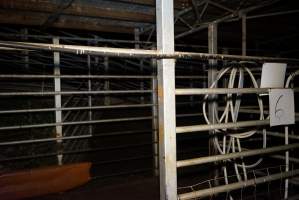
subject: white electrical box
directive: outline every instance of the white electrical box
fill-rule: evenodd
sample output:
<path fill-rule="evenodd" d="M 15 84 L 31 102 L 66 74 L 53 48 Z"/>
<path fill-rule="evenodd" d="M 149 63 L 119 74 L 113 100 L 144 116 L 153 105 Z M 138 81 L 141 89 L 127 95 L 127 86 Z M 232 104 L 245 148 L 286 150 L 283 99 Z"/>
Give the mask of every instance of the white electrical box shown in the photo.
<path fill-rule="evenodd" d="M 285 75 L 286 71 L 287 64 L 283 63 L 264 63 L 262 68 L 261 83 L 260 87 L 263 88 L 284 88 Z"/>

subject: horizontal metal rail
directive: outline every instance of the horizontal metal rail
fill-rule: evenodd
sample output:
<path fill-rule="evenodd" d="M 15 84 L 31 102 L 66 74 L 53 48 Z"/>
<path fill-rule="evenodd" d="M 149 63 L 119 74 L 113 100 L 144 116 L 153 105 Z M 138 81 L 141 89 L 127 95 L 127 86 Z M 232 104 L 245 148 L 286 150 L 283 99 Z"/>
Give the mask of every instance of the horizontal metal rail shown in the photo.
<path fill-rule="evenodd" d="M 272 155 L 269 157 L 276 159 L 283 160 L 283 161 L 287 158 L 285 156 L 279 155 Z M 299 164 L 299 159 L 298 158 L 290 157 L 289 156 L 289 161 L 294 163 Z"/>
<path fill-rule="evenodd" d="M 270 136 L 276 137 L 285 138 L 285 133 L 281 133 L 277 132 L 267 131 L 267 135 Z M 298 135 L 294 135 L 290 134 L 288 136 L 289 139 L 299 140 L 299 136 Z M 263 134 L 262 131 L 259 131 L 256 133 Z"/>
<path fill-rule="evenodd" d="M 192 89 L 176 89 L 175 91 L 176 95 L 197 95 L 216 94 L 235 94 L 244 93 L 242 94 L 249 93 L 268 93 L 270 89 L 266 88 L 194 88 Z"/>
<path fill-rule="evenodd" d="M 4 78 L 21 79 L 45 79 L 49 78 L 50 79 L 54 78 L 69 79 L 151 79 L 155 76 L 135 75 L 42 75 L 36 74 L 38 75 L 30 74 L 31 75 L 23 74 L 0 74 L 0 78 Z"/>
<path fill-rule="evenodd" d="M 195 132 L 202 131 L 207 131 L 217 129 L 230 129 L 247 127 L 256 126 L 265 126 L 270 124 L 270 121 L 268 120 L 254 120 L 250 121 L 246 121 L 234 122 L 226 123 L 210 124 L 198 125 L 186 126 L 176 127 L 176 133 L 180 134 L 181 133 Z"/>
<path fill-rule="evenodd" d="M 177 166 L 178 168 L 196 165 L 198 165 L 215 162 L 228 160 L 231 159 L 241 158 L 246 157 L 258 155 L 268 154 L 282 151 L 286 151 L 292 149 L 299 148 L 299 143 L 295 143 L 293 144 L 288 145 L 284 145 L 273 147 L 260 149 L 250 150 L 239 152 L 227 154 L 216 155 L 190 159 L 185 160 L 181 160 L 177 162 Z"/>
<path fill-rule="evenodd" d="M 152 145 L 152 143 L 144 143 L 140 144 L 123 145 L 108 147 L 103 147 L 88 149 L 83 149 L 67 151 L 56 152 L 44 153 L 45 154 L 28 155 L 13 157 L 0 159 L 0 162 L 7 162 L 19 160 L 26 160 L 31 159 L 44 158 L 49 157 L 56 156 L 59 154 L 67 155 L 72 154 L 86 153 L 93 152 L 109 150 L 121 149 L 128 148 L 134 148 L 139 147 Z"/>
<path fill-rule="evenodd" d="M 106 133 L 96 134 L 92 135 L 88 134 L 84 134 L 75 136 L 66 136 L 58 138 L 57 137 L 53 138 L 43 138 L 39 139 L 21 140 L 13 141 L 1 142 L 0 145 L 1 146 L 17 145 L 22 144 L 30 144 L 39 143 L 56 141 L 61 140 L 76 140 L 81 139 L 96 138 L 101 137 L 114 136 L 127 135 L 141 133 L 149 133 L 154 130 L 149 129 L 145 130 L 141 130 L 127 131 L 122 131 Z"/>
<path fill-rule="evenodd" d="M 175 93 L 177 94 L 175 95 L 197 95 L 216 94 L 241 94 L 239 93 L 248 94 L 255 93 L 259 94 L 268 93 L 270 89 L 268 88 L 195 88 L 191 89 L 176 89 Z M 293 90 L 297 92 L 299 91 L 299 88 L 294 88 Z"/>
<path fill-rule="evenodd" d="M 86 153 L 90 152 L 101 151 L 117 149 L 136 147 L 144 146 L 148 146 L 153 144 L 156 142 L 152 142 L 150 143 L 135 144 L 127 145 L 123 145 L 108 147 L 103 147 L 88 149 L 73 150 L 71 151 L 54 152 L 42 154 L 31 155 L 27 155 L 15 157 L 0 159 L 0 162 L 8 162 L 18 160 L 25 160 L 29 159 L 42 158 L 47 157 L 56 156 L 60 153 L 65 154 L 69 154 Z M 126 131 L 127 132 L 116 132 L 113 134 L 122 134 L 130 131 Z M 101 137 L 104 135 L 100 134 L 102 135 L 92 135 L 92 137 Z M 138 132 L 146 132 L 141 130 L 139 131 L 131 131 L 131 133 Z M 185 153 L 190 151 L 180 151 L 177 153 Z M 109 136 L 112 134 L 105 134 L 105 136 Z M 63 140 L 65 138 L 59 138 Z M 193 151 L 192 149 L 191 153 Z M 151 131 L 150 129 L 149 132 Z M 77 136 L 72 136 L 75 137 Z"/>
<path fill-rule="evenodd" d="M 44 96 L 63 95 L 88 95 L 107 94 L 133 94 L 146 93 L 150 93 L 154 91 L 150 90 L 108 90 L 104 90 L 100 91 L 72 91 L 54 92 L 49 91 L 47 92 L 2 92 L 1 91 L 0 96 Z"/>
<path fill-rule="evenodd" d="M 69 111 L 88 110 L 107 109 L 113 109 L 128 108 L 132 108 L 149 107 L 156 106 L 158 105 L 150 104 L 129 104 L 125 105 L 118 105 L 98 106 L 94 106 L 88 107 L 90 106 L 80 107 L 73 107 L 53 108 L 43 108 L 29 109 L 9 110 L 0 110 L 0 114 L 9 114 L 26 113 L 43 112 L 62 111 Z M 182 105 L 197 104 L 200 102 L 180 102 L 176 104 L 178 105 Z M 180 114 L 176 116 L 180 116 L 182 114 Z M 196 115 L 196 114 L 197 113 L 193 114 Z"/>
<path fill-rule="evenodd" d="M 53 78 L 70 79 L 151 79 L 155 77 L 156 76 L 136 75 L 53 75 L 27 74 L 0 74 L 0 78 L 4 79 L 8 78 L 13 79 L 49 79 Z M 179 75 L 181 76 L 177 76 L 174 78 L 181 79 L 202 79 L 207 78 L 203 76 L 185 75 Z"/>
<path fill-rule="evenodd" d="M 32 43 L 18 42 L 4 41 L 0 41 L 0 46 L 5 47 L 24 49 L 33 50 L 40 50 L 54 52 L 52 51 L 59 52 L 70 53 L 84 55 L 112 56 L 113 57 L 139 58 L 150 58 L 165 59 L 169 58 L 178 59 L 196 59 L 205 60 L 209 59 L 226 60 L 243 60 L 265 62 L 284 62 L 291 63 L 289 62 L 299 63 L 299 59 L 287 58 L 264 57 L 252 56 L 229 55 L 223 54 L 193 53 L 195 52 L 177 52 L 170 54 L 160 52 L 156 50 L 129 49 L 121 48 L 95 47 L 86 46 L 70 45 L 61 45 L 41 43 Z"/>
<path fill-rule="evenodd" d="M 120 122 L 129 121 L 138 121 L 149 120 L 153 118 L 153 116 L 145 116 L 143 117 L 136 117 L 126 118 L 106 119 L 99 120 L 81 121 L 74 121 L 58 123 L 48 123 L 40 124 L 22 125 L 8 126 L 4 127 L 0 127 L 0 131 L 7 130 L 25 129 L 32 128 L 41 128 L 57 126 L 58 125 L 59 126 L 64 125 L 62 126 L 77 125 L 93 124 L 102 123 Z M 188 117 L 199 116 L 202 114 L 198 113 L 189 113 L 187 114 L 177 114 L 176 117 Z"/>
<path fill-rule="evenodd" d="M 183 194 L 179 194 L 178 197 L 181 200 L 193 199 L 198 198 L 202 198 L 212 196 L 221 193 L 228 192 L 239 189 L 251 186 L 255 186 L 255 185 L 273 181 L 287 178 L 299 175 L 299 169 L 298 169 L 287 172 L 279 173 L 252 179 L 246 181 L 242 181 L 225 185 L 210 188 L 196 191 L 188 193 Z"/>
<path fill-rule="evenodd" d="M 78 136 L 68 136 L 56 138 L 44 138 L 40 139 L 22 140 L 17 141 L 1 142 L 0 145 L 1 146 L 17 145 L 22 144 L 30 144 L 46 142 L 50 142 L 64 140 L 70 140 L 81 139 L 85 139 L 93 137 L 93 135 L 80 135 Z"/>
<path fill-rule="evenodd" d="M 6 114 L 23 113 L 42 112 L 61 111 L 69 111 L 88 110 L 93 110 L 106 109 L 110 109 L 127 108 L 131 108 L 150 107 L 155 106 L 157 105 L 149 104 L 130 104 L 126 105 L 119 105 L 101 106 L 94 106 L 88 107 L 90 106 L 80 107 L 73 107 L 55 108 L 50 108 L 32 109 L 13 110 L 6 110 L 0 111 L 0 114 Z"/>
<path fill-rule="evenodd" d="M 0 127 L 0 131 L 5 130 L 27 129 L 30 128 L 41 128 L 58 126 L 79 125 L 85 125 L 101 123 L 121 122 L 130 121 L 140 121 L 145 120 L 152 119 L 152 116 L 148 117 L 148 116 L 144 117 L 137 117 L 125 118 L 107 119 L 98 120 L 82 121 L 76 121 L 57 123 L 46 123 L 42 124 L 24 125 L 19 125 L 3 127 Z"/>

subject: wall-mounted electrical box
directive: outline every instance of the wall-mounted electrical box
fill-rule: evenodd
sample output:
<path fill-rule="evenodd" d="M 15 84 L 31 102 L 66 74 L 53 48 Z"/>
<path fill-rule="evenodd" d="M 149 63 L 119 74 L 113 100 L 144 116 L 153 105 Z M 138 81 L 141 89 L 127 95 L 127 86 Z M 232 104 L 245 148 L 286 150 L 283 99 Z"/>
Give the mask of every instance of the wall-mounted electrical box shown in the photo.
<path fill-rule="evenodd" d="M 261 83 L 260 87 L 263 88 L 283 88 L 284 86 L 285 76 L 287 64 L 283 63 L 264 63 L 262 68 Z"/>

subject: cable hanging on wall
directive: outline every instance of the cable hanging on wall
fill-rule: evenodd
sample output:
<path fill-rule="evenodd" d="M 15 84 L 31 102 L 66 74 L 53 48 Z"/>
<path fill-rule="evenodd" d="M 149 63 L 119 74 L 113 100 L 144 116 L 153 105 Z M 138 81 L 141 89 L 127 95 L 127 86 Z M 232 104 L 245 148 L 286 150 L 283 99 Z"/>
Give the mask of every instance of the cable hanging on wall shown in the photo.
<path fill-rule="evenodd" d="M 215 129 L 213 137 L 213 144 L 220 154 L 225 154 L 238 152 L 242 151 L 241 141 L 252 136 L 257 133 L 257 129 L 245 130 L 241 130 L 235 129 L 231 131 L 227 129 Z M 245 84 L 245 72 L 250 76 L 251 83 L 246 83 L 246 85 L 251 84 L 251 86 L 255 88 L 259 88 L 257 81 L 253 74 L 248 67 L 246 67 L 247 62 L 241 62 L 236 65 L 232 63 L 232 65 L 219 71 L 219 72 L 215 80 L 211 85 L 210 88 L 216 88 L 221 79 L 223 79 L 225 75 L 229 75 L 227 88 L 233 88 L 237 85 L 237 88 L 243 88 Z M 242 94 L 235 94 L 235 95 L 228 93 L 226 95 L 224 109 L 221 114 L 219 110 L 215 104 L 213 104 L 212 109 L 212 113 L 215 117 L 215 123 L 228 123 L 230 119 L 234 124 L 238 120 L 241 103 Z M 245 164 L 242 158 L 240 164 L 235 161 L 229 160 L 233 163 L 235 172 L 238 180 L 239 181 L 247 180 L 247 169 L 253 168 L 257 166 L 262 162 L 262 157 L 255 162 L 250 164 Z M 204 118 L 207 124 L 212 124 L 207 113 L 207 100 L 210 99 L 209 94 L 204 96 L 204 101 L 202 106 Z M 259 120 L 265 120 L 264 113 L 263 102 L 260 95 L 256 94 L 257 101 L 259 109 Z M 266 128 L 263 129 L 262 147 L 266 148 L 267 144 L 266 137 Z M 225 184 L 228 184 L 228 172 L 226 166 L 223 166 L 223 171 L 225 180 Z M 220 140 L 218 134 L 218 133 L 225 133 Z M 240 167 L 243 171 L 243 173 L 238 172 Z"/>

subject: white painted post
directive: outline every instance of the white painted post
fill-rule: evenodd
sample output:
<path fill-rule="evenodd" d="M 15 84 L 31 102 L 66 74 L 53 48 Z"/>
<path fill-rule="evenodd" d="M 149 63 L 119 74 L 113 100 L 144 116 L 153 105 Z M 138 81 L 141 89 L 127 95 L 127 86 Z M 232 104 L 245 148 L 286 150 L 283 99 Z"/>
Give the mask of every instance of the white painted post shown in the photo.
<path fill-rule="evenodd" d="M 160 59 L 158 62 L 158 89 L 159 121 L 159 149 L 160 171 L 160 200 L 177 200 L 177 178 L 176 155 L 176 127 L 175 94 L 175 59 Z M 163 53 L 174 53 L 174 31 L 173 0 L 156 0 L 156 9 L 157 43 L 157 50 Z"/>
<path fill-rule="evenodd" d="M 59 76 L 60 76 L 60 53 L 58 52 L 54 52 L 54 75 Z M 62 144 L 62 140 L 57 140 L 58 150 L 59 151 L 57 156 L 58 164 L 58 165 L 62 165 L 63 161 L 63 156 L 60 151 L 61 149 Z M 55 92 L 61 92 L 61 81 L 60 77 L 55 77 L 54 80 L 54 88 Z M 62 111 L 60 110 L 56 110 L 55 113 L 55 122 L 57 123 L 61 123 L 62 121 Z M 57 109 L 61 108 L 61 96 L 60 94 L 56 94 L 55 97 L 55 108 Z M 62 132 L 62 125 L 56 125 L 56 136 L 57 138 L 61 138 L 63 137 Z M 53 44 L 59 44 L 59 39 L 58 37 L 54 37 L 53 40 Z"/>

